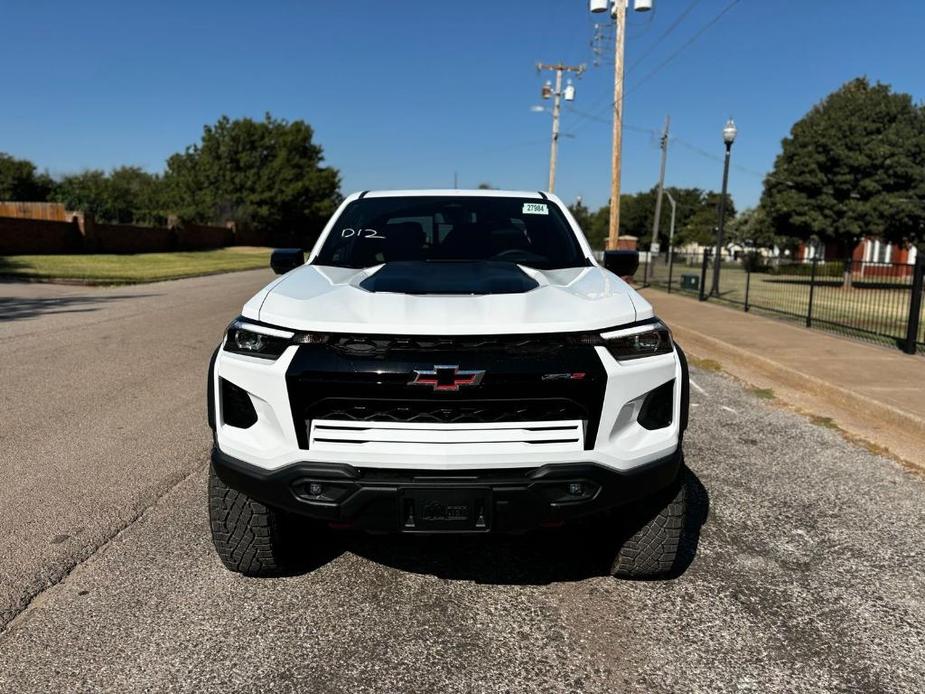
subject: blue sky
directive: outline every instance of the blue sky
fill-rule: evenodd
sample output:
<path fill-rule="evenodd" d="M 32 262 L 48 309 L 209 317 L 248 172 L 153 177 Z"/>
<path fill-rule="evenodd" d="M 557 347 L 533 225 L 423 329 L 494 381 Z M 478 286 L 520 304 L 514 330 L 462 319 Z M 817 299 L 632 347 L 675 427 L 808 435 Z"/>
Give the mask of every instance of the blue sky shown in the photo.
<path fill-rule="evenodd" d="M 550 116 L 531 112 L 543 80 L 533 67 L 537 60 L 592 63 L 590 42 L 595 21 L 584 0 L 301 1 L 65 2 L 2 0 L 4 39 L 0 44 L 0 150 L 31 159 L 54 174 L 133 163 L 160 172 L 167 156 L 198 140 L 202 126 L 223 115 L 261 117 L 267 110 L 280 117 L 309 121 L 331 164 L 342 171 L 344 192 L 379 187 L 452 187 L 455 171 L 463 188 L 485 181 L 499 187 L 538 189 L 546 186 Z M 730 189 L 739 207 L 755 204 L 761 192 L 761 174 L 768 171 L 791 124 L 826 94 L 859 74 L 888 83 L 922 101 L 925 95 L 924 1 L 906 0 L 884 3 L 856 0 L 741 0 L 667 65 L 659 67 L 733 0 L 655 0 L 656 11 L 629 17 L 626 82 L 623 187 L 627 193 L 651 187 L 657 177 L 658 153 L 654 131 L 670 112 L 674 140 L 668 157 L 668 184 L 719 188 L 722 123 L 732 114 L 741 132 L 734 148 Z M 565 111 L 561 144 L 557 192 L 569 202 L 580 194 L 591 207 L 606 203 L 609 187 L 610 125 Z M 608 119 L 613 67 L 605 63 L 577 80 L 576 109 Z M 667 36 L 662 36 L 693 3 L 693 7 Z"/>

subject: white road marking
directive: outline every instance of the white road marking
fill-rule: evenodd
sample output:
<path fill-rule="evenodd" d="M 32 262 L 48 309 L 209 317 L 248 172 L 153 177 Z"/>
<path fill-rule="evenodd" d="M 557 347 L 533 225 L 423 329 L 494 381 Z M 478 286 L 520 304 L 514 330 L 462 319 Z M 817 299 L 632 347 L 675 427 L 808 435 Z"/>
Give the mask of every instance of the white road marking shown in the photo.
<path fill-rule="evenodd" d="M 737 414 L 737 411 L 730 407 L 726 406 L 721 406 L 722 408 L 723 409 L 730 412 L 734 414 Z"/>
<path fill-rule="evenodd" d="M 691 379 L 689 379 L 690 384 L 699 392 L 702 394 L 707 395 L 706 391 L 695 382 Z"/>

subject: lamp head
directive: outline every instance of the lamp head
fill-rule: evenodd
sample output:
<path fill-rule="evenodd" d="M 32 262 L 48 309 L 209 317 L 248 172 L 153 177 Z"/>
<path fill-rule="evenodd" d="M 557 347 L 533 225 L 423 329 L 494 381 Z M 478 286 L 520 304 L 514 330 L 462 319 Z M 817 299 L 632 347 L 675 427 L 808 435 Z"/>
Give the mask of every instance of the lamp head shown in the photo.
<path fill-rule="evenodd" d="M 737 133 L 737 129 L 733 120 L 730 118 L 723 129 L 723 140 L 726 145 L 731 145 L 735 140 Z"/>

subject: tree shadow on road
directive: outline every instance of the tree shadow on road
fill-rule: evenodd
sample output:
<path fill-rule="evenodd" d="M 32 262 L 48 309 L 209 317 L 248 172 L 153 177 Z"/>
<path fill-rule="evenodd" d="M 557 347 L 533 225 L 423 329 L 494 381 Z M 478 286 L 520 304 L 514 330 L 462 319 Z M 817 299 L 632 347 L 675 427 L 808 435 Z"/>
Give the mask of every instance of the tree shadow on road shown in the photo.
<path fill-rule="evenodd" d="M 443 579 L 469 581 L 482 584 L 543 585 L 555 582 L 567 582 L 608 575 L 613 553 L 607 547 L 613 545 L 614 535 L 609 536 L 600 523 L 589 523 L 536 531 L 520 535 L 435 535 L 427 536 L 405 535 L 367 535 L 356 533 L 335 534 L 330 541 L 340 550 L 330 548 L 328 557 L 333 558 L 343 551 L 348 551 L 375 562 L 407 572 L 432 575 Z M 705 523 L 709 512 L 709 494 L 695 473 L 690 472 L 688 478 L 689 514 L 675 566 L 663 580 L 677 578 L 687 571 L 696 556 L 701 528 Z M 321 564 L 314 562 L 308 570 Z"/>
<path fill-rule="evenodd" d="M 92 312 L 101 309 L 103 304 L 121 299 L 138 298 L 155 295 L 149 294 L 132 294 L 128 295 L 91 295 L 56 297 L 20 297 L 0 296 L 0 322 L 35 318 L 47 314 L 76 313 Z M 2 284 L 0 284 L 0 292 L 2 292 Z"/>

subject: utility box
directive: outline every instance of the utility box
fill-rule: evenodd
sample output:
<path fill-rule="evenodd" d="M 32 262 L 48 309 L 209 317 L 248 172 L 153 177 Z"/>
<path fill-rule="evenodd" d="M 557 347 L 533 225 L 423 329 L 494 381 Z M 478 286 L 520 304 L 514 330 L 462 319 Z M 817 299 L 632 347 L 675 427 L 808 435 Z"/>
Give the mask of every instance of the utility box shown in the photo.
<path fill-rule="evenodd" d="M 686 274 L 682 274 L 680 283 L 681 289 L 685 290 L 698 291 L 699 289 L 700 279 L 698 275 L 688 273 Z"/>

